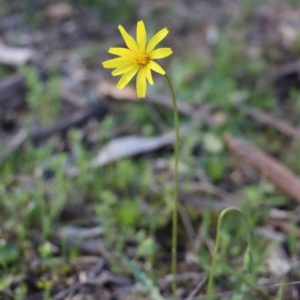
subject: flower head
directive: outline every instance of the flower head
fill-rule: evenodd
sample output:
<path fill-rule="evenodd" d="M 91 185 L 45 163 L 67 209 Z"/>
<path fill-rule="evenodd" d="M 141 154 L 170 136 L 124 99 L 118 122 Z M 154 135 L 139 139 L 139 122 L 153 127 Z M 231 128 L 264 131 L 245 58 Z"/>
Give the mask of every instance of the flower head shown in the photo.
<path fill-rule="evenodd" d="M 150 85 L 153 85 L 153 80 L 151 70 L 155 71 L 163 75 L 166 73 L 161 66 L 154 61 L 154 59 L 160 59 L 170 55 L 174 52 L 169 48 L 161 48 L 155 49 L 158 43 L 164 39 L 168 33 L 167 28 L 162 29 L 151 38 L 147 44 L 147 35 L 144 23 L 142 20 L 137 23 L 136 41 L 120 24 L 118 27 L 128 48 L 118 47 L 113 47 L 109 49 L 109 53 L 120 57 L 103 62 L 104 68 L 111 68 L 115 69 L 112 73 L 113 76 L 122 75 L 117 85 L 117 89 L 123 89 L 137 73 L 136 86 L 137 94 L 139 98 L 145 98 L 147 87 L 147 80 Z"/>

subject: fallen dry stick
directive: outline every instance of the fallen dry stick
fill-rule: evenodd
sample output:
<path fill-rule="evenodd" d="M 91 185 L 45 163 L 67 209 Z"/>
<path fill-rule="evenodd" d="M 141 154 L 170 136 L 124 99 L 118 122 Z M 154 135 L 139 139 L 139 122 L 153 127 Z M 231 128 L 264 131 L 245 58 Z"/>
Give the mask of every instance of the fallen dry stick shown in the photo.
<path fill-rule="evenodd" d="M 248 108 L 243 109 L 244 110 L 246 114 L 260 122 L 275 128 L 276 129 L 282 133 L 288 136 L 300 139 L 300 130 L 295 128 L 291 125 L 285 121 L 274 116 L 253 108 Z"/>
<path fill-rule="evenodd" d="M 300 178 L 298 177 L 292 172 L 273 158 L 245 141 L 233 138 L 231 135 L 227 134 L 225 137 L 226 144 L 233 153 L 242 159 L 246 160 L 250 166 L 251 166 L 260 173 L 271 181 L 275 186 L 300 203 Z"/>

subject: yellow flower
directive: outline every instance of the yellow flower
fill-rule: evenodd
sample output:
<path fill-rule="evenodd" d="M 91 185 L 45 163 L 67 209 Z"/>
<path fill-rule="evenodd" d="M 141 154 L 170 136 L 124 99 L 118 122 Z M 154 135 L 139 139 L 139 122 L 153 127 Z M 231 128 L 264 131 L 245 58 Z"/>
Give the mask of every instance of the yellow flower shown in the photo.
<path fill-rule="evenodd" d="M 113 47 L 109 49 L 109 53 L 119 56 L 120 57 L 103 62 L 104 68 L 112 68 L 116 69 L 112 73 L 113 76 L 122 75 L 117 85 L 117 89 L 123 89 L 135 75 L 137 72 L 136 86 L 138 98 L 145 98 L 147 87 L 147 80 L 150 85 L 153 85 L 153 80 L 151 70 L 155 71 L 163 75 L 166 73 L 160 65 L 153 61 L 155 59 L 160 59 L 170 55 L 174 52 L 169 48 L 161 48 L 155 49 L 158 43 L 164 39 L 168 33 L 167 27 L 161 30 L 153 36 L 147 44 L 147 35 L 144 22 L 140 20 L 137 24 L 136 40 L 130 35 L 127 32 L 120 24 L 118 27 L 123 37 L 128 48 L 118 47 Z"/>

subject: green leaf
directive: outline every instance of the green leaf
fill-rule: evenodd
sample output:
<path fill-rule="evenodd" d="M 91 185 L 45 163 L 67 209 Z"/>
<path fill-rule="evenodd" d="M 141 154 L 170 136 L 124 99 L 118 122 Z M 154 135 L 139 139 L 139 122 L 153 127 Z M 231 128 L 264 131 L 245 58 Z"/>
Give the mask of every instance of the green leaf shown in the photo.
<path fill-rule="evenodd" d="M 4 266 L 17 260 L 19 256 L 19 250 L 16 244 L 11 242 L 8 242 L 3 245 L 0 245 L 0 265 L 4 265 Z"/>
<path fill-rule="evenodd" d="M 137 281 L 141 283 L 144 288 L 145 288 L 147 292 L 153 300 L 164 300 L 163 296 L 160 294 L 159 290 L 154 284 L 152 280 L 147 275 L 147 274 L 140 270 L 137 265 L 133 262 L 126 259 L 127 258 L 122 258 L 122 259 L 125 264 L 131 271 L 134 275 Z"/>

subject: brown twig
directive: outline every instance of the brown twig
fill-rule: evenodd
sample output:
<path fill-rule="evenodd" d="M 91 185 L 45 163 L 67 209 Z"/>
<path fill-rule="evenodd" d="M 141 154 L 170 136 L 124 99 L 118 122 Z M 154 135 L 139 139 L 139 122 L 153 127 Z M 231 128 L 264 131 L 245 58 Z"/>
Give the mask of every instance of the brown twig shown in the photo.
<path fill-rule="evenodd" d="M 194 300 L 197 295 L 200 291 L 206 282 L 207 280 L 207 276 L 204 276 L 202 279 L 191 292 L 188 296 L 186 300 Z"/>
<path fill-rule="evenodd" d="M 293 172 L 281 164 L 273 158 L 247 142 L 234 138 L 228 134 L 225 136 L 225 140 L 229 149 L 236 155 L 247 162 L 251 166 L 255 169 L 261 174 L 270 180 L 275 186 L 300 203 L 300 178 L 296 176 Z"/>
<path fill-rule="evenodd" d="M 295 138 L 300 138 L 300 130 L 296 128 L 295 128 L 285 121 L 269 114 L 259 110 L 252 108 L 248 107 L 243 109 L 244 112 L 256 120 L 260 122 L 270 126 L 276 129 L 282 133 L 288 136 Z"/>

